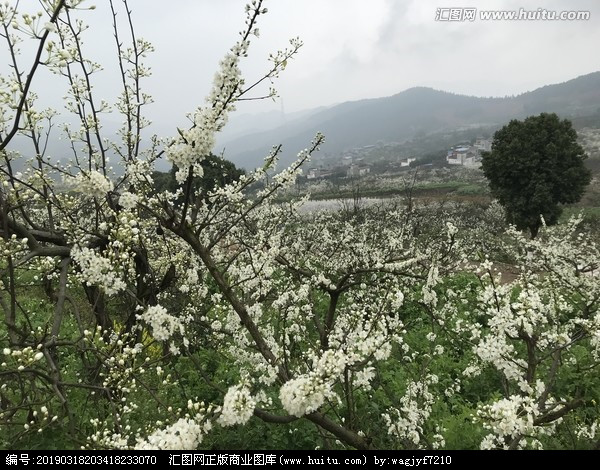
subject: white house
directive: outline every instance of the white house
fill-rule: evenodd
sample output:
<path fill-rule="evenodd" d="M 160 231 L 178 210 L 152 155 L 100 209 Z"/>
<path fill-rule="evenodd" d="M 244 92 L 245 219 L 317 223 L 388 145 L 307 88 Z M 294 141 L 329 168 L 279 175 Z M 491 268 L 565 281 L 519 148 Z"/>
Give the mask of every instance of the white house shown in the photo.
<path fill-rule="evenodd" d="M 487 151 L 487 152 L 491 151 L 492 144 L 492 140 L 482 138 L 478 138 L 475 142 L 474 147 L 479 151 Z"/>
<path fill-rule="evenodd" d="M 479 155 L 479 150 L 473 146 L 468 146 L 460 145 L 462 146 L 453 147 L 448 151 L 446 159 L 448 164 L 453 165 L 458 165 L 471 167 L 478 168 L 481 164 L 481 158 Z"/>
<path fill-rule="evenodd" d="M 400 159 L 400 166 L 403 167 L 407 167 L 411 165 L 409 164 L 417 159 L 413 157 L 407 157 L 405 158 Z"/>
<path fill-rule="evenodd" d="M 370 173 L 370 167 L 366 166 L 365 165 L 361 166 L 354 164 L 352 164 L 348 169 L 346 175 L 347 173 L 347 177 L 353 177 L 364 176 Z"/>

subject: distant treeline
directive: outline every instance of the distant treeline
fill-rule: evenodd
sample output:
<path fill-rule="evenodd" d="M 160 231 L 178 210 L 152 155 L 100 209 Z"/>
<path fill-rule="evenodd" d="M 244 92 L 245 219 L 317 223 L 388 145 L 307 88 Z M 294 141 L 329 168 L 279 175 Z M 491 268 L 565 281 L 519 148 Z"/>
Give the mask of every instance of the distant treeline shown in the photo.
<path fill-rule="evenodd" d="M 201 194 L 206 194 L 216 188 L 224 186 L 238 180 L 241 175 L 245 174 L 245 170 L 239 168 L 233 163 L 220 157 L 211 154 L 202 161 L 201 165 L 203 169 L 203 176 L 193 178 L 192 183 L 192 189 L 194 192 L 201 190 Z M 176 179 L 177 166 L 173 166 L 170 171 L 166 172 L 156 171 L 152 173 L 155 189 L 158 192 L 166 190 L 174 192 L 180 187 Z M 183 194 L 187 193 L 187 183 L 183 185 Z M 182 200 L 183 196 L 178 199 Z"/>

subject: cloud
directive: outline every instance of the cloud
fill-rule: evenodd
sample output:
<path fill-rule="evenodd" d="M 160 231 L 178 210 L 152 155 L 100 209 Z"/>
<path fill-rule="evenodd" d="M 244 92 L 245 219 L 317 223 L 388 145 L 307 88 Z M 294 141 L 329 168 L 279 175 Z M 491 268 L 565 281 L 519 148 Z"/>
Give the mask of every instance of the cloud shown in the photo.
<path fill-rule="evenodd" d="M 587 21 L 499 21 L 445 22 L 435 21 L 436 8 L 478 5 L 490 10 L 505 9 L 534 8 L 532 4 L 517 0 L 479 2 L 448 0 L 278 0 L 266 2 L 270 12 L 260 20 L 261 37 L 253 43 L 249 57 L 242 66 L 248 80 L 259 78 L 266 67 L 269 53 L 286 46 L 289 37 L 300 36 L 305 44 L 297 58 L 291 62 L 276 85 L 284 101 L 286 110 L 291 111 L 349 100 L 390 95 L 413 86 L 423 85 L 460 93 L 488 96 L 515 94 L 547 84 L 558 82 L 600 69 L 594 46 L 600 43 L 600 9 L 597 2 L 590 0 L 563 2 L 556 0 L 538 0 L 535 8 L 581 10 L 591 10 L 591 19 Z M 154 43 L 157 51 L 146 60 L 153 70 L 153 75 L 145 84 L 157 103 L 150 108 L 150 117 L 169 130 L 185 123 L 185 114 L 203 102 L 219 60 L 233 43 L 243 26 L 245 0 L 179 0 L 175 2 L 160 0 L 130 0 L 137 33 Z M 83 14 L 91 27 L 86 49 L 106 67 L 97 86 L 98 93 L 109 97 L 119 90 L 118 76 L 114 72 L 114 46 L 107 2 L 99 2 L 97 10 Z M 240 107 L 243 113 L 280 108 L 281 104 L 251 102 Z M 7 72 L 7 64 L 0 64 L 3 73 Z"/>

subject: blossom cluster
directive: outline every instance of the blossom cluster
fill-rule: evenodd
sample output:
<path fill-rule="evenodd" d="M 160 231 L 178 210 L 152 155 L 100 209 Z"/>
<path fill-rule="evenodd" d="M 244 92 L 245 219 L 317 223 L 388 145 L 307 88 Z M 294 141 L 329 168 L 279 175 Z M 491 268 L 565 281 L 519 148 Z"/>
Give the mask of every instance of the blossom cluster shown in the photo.
<path fill-rule="evenodd" d="M 536 397 L 514 395 L 483 406 L 477 411 L 477 417 L 484 422 L 484 427 L 492 432 L 484 437 L 481 443 L 481 450 L 488 450 L 498 448 L 509 449 L 514 442 L 518 443 L 519 449 L 528 446 L 541 450 L 540 436 L 551 435 L 561 420 L 557 420 L 548 426 L 540 426 L 535 424 L 536 419 L 541 413 Z M 526 436 L 527 439 L 522 443 L 520 439 Z"/>
<path fill-rule="evenodd" d="M 158 304 L 147 308 L 138 318 L 149 324 L 152 329 L 152 333 L 155 339 L 159 341 L 168 341 L 176 332 L 183 336 L 185 335 L 185 325 L 183 319 L 175 316 L 168 313 L 167 309 Z"/>
<path fill-rule="evenodd" d="M 392 408 L 382 416 L 388 428 L 388 433 L 400 440 L 407 440 L 413 444 L 419 446 L 424 432 L 424 424 L 431 414 L 433 405 L 435 401 L 435 396 L 430 390 L 430 386 L 438 383 L 438 377 L 434 375 L 429 375 L 424 380 L 408 382 L 406 392 L 399 400 L 401 406 L 398 408 Z"/>
<path fill-rule="evenodd" d="M 244 424 L 252 417 L 255 408 L 258 403 L 257 398 L 251 394 L 250 390 L 247 386 L 241 385 L 237 385 L 229 388 L 225 396 L 220 416 L 218 422 L 223 426 L 232 426 L 238 424 Z"/>
<path fill-rule="evenodd" d="M 202 442 L 205 432 L 200 423 L 193 419 L 187 418 L 180 418 L 179 420 L 163 429 L 158 429 L 145 438 L 139 438 L 134 447 L 135 450 L 168 450 L 197 449 Z"/>
<path fill-rule="evenodd" d="M 317 410 L 326 400 L 335 397 L 335 393 L 332 389 L 332 385 L 337 379 L 339 375 L 343 370 L 345 365 L 345 361 L 342 354 L 331 351 L 327 351 L 319 358 L 314 360 L 315 364 L 313 370 L 308 373 L 286 382 L 280 389 L 279 397 L 284 408 L 289 414 L 300 417 Z"/>
<path fill-rule="evenodd" d="M 30 347 L 26 347 L 22 349 L 16 349 L 4 348 L 2 352 L 4 357 L 1 366 L 4 367 L 9 367 L 7 361 L 11 358 L 18 371 L 21 371 L 30 366 L 35 362 L 40 361 L 44 356 L 43 352 L 39 351 L 43 348 L 41 344 L 35 349 Z"/>
<path fill-rule="evenodd" d="M 114 269 L 110 260 L 100 255 L 96 250 L 85 247 L 74 246 L 71 251 L 71 257 L 77 264 L 80 270 L 78 277 L 89 286 L 99 286 L 108 296 L 113 295 L 126 288 L 126 284 L 124 281 Z"/>
<path fill-rule="evenodd" d="M 207 105 L 196 110 L 191 117 L 193 124 L 188 130 L 179 130 L 179 137 L 167 147 L 166 156 L 178 168 L 177 179 L 179 183 L 183 183 L 187 177 L 188 171 L 192 167 L 196 176 L 202 176 L 202 168 L 199 164 L 212 150 L 214 146 L 216 133 L 222 129 L 227 122 L 228 114 L 235 110 L 235 102 L 243 93 L 244 80 L 240 68 L 240 59 L 247 55 L 250 42 L 245 36 L 235 44 L 220 62 L 218 71 L 215 75 L 212 88 L 206 99 Z M 251 26 L 256 22 L 256 18 L 267 11 L 258 3 L 247 7 L 247 25 Z"/>
<path fill-rule="evenodd" d="M 101 198 L 105 197 L 107 193 L 113 189 L 113 183 L 100 172 L 98 171 L 88 171 L 90 172 L 80 171 L 75 178 L 73 183 L 78 191 L 87 196 L 93 196 L 91 197 Z"/>

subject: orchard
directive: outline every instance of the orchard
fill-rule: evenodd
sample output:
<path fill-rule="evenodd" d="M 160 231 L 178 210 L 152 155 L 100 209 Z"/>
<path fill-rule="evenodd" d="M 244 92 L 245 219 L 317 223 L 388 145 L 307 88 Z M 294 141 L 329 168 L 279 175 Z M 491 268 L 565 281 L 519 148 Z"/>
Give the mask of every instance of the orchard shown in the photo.
<path fill-rule="evenodd" d="M 283 203 L 277 196 L 293 185 L 312 155 L 328 142 L 318 133 L 287 169 L 277 166 L 280 149 L 277 142 L 261 167 L 211 189 L 191 182 L 204 176 L 202 163 L 214 150 L 215 138 L 239 102 L 252 96 L 256 86 L 271 83 L 301 49 L 300 40 L 271 55 L 270 67 L 260 79 L 247 83 L 239 71 L 258 35 L 258 24 L 268 12 L 261 0 L 247 4 L 245 29 L 222 60 L 205 102 L 190 114 L 189 127 L 173 127 L 173 135 L 144 138 L 148 122 L 143 113 L 153 98 L 143 89 L 153 46 L 134 32 L 135 18 L 127 1 L 112 1 L 115 53 L 113 64 L 122 79 L 119 100 L 110 104 L 95 94 L 93 84 L 100 65 L 86 58 L 86 26 L 79 17 L 91 7 L 83 0 L 40 0 L 41 12 L 17 11 L 15 2 L 0 5 L 1 32 L 10 68 L 0 79 L 0 276 L 0 448 L 65 449 L 276 449 L 591 449 L 600 446 L 598 402 L 600 398 L 600 257 L 597 234 L 579 216 L 549 228 L 543 224 L 534 240 L 507 224 L 500 205 L 426 204 L 400 198 L 386 204 L 349 211 L 302 212 L 305 197 Z M 61 110 L 37 106 L 44 92 L 43 70 L 61 79 L 67 91 Z M 165 159 L 176 167 L 177 189 L 157 190 L 152 177 L 157 161 Z M 67 161 L 47 158 L 47 141 L 66 138 L 72 152 Z M 119 115 L 123 123 L 116 140 L 104 135 L 102 124 L 106 115 Z"/>

